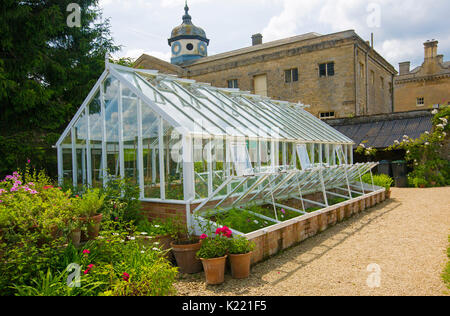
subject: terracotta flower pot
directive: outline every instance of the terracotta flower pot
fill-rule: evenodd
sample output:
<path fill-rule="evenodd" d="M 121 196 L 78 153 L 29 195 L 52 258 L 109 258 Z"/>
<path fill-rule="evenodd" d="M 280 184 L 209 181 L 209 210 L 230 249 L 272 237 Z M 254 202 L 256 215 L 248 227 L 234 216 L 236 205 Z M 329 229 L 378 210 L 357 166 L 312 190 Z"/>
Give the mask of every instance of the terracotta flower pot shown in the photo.
<path fill-rule="evenodd" d="M 207 284 L 212 285 L 218 285 L 224 283 L 224 279 L 226 260 L 227 256 L 226 256 L 219 258 L 207 259 L 201 258 L 201 262 L 202 262 L 205 273 L 206 281 Z"/>
<path fill-rule="evenodd" d="M 389 191 L 386 191 L 385 195 L 386 197 L 386 199 L 390 199 L 391 194 L 391 190 L 387 190 Z"/>
<path fill-rule="evenodd" d="M 88 240 L 94 240 L 99 236 L 100 226 L 103 216 L 103 214 L 99 214 L 91 217 L 80 218 L 79 220 L 82 222 L 88 223 Z"/>
<path fill-rule="evenodd" d="M 202 269 L 202 264 L 200 260 L 196 257 L 196 253 L 200 250 L 201 246 L 200 240 L 195 243 L 185 243 L 182 241 L 178 243 L 173 242 L 170 244 L 178 266 L 179 268 L 179 272 L 183 273 L 192 274 L 200 272 Z"/>
<path fill-rule="evenodd" d="M 251 262 L 252 252 L 250 252 L 246 254 L 229 254 L 230 261 L 231 265 L 232 277 L 236 279 L 244 279 L 249 277 L 250 273 L 250 268 Z"/>
<path fill-rule="evenodd" d="M 79 247 L 81 242 L 81 229 L 75 229 L 71 231 L 70 235 L 70 239 L 75 247 Z"/>

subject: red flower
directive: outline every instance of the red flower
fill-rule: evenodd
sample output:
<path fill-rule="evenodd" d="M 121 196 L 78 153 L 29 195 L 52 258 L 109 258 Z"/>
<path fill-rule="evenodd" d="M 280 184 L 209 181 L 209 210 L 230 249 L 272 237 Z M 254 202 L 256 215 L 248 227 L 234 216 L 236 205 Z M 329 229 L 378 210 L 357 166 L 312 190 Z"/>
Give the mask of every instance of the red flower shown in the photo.
<path fill-rule="evenodd" d="M 204 239 L 208 238 L 208 235 L 204 234 L 203 233 L 200 237 L 200 240 L 204 240 Z"/>
<path fill-rule="evenodd" d="M 232 231 L 227 227 L 225 226 L 221 228 L 217 228 L 216 231 L 216 235 L 220 235 L 224 236 L 228 238 L 231 238 L 232 234 Z"/>
<path fill-rule="evenodd" d="M 130 275 L 128 273 L 124 272 L 122 277 L 125 282 L 128 282 L 130 277 Z"/>
<path fill-rule="evenodd" d="M 54 187 L 50 185 L 49 186 L 45 186 L 44 185 L 43 190 L 53 189 Z"/>

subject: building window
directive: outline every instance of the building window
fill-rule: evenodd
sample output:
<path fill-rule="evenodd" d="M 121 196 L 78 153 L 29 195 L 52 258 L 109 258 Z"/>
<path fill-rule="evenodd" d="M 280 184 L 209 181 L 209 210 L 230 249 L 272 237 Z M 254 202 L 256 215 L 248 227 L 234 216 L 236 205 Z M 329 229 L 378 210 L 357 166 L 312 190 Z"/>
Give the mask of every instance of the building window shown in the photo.
<path fill-rule="evenodd" d="M 335 113 L 334 111 L 332 112 L 324 112 L 320 113 L 320 118 L 322 119 L 326 119 L 333 118 L 335 117 Z"/>
<path fill-rule="evenodd" d="M 297 82 L 298 80 L 298 68 L 292 68 L 294 69 L 285 70 L 285 81 L 286 83 Z"/>
<path fill-rule="evenodd" d="M 369 72 L 371 73 L 371 81 L 372 87 L 375 83 L 375 75 L 374 71 Z"/>
<path fill-rule="evenodd" d="M 192 51 L 194 47 L 192 43 L 188 43 L 186 46 L 187 50 L 191 51 L 191 49 Z"/>
<path fill-rule="evenodd" d="M 333 76 L 335 75 L 334 62 L 330 62 L 332 63 L 327 63 L 319 64 L 319 76 L 322 77 Z"/>
<path fill-rule="evenodd" d="M 228 84 L 228 88 L 231 88 L 238 89 L 238 80 L 236 79 L 231 79 L 233 80 L 228 80 L 227 83 Z"/>
<path fill-rule="evenodd" d="M 424 98 L 422 97 L 421 97 L 417 98 L 417 100 L 416 105 L 419 106 L 424 106 L 425 102 L 424 103 Z"/>
<path fill-rule="evenodd" d="M 385 78 L 381 77 L 380 78 L 381 89 L 384 90 L 385 82 L 384 83 L 384 79 Z"/>
<path fill-rule="evenodd" d="M 365 71 L 364 64 L 362 63 L 360 63 L 360 76 L 361 78 L 365 78 Z"/>

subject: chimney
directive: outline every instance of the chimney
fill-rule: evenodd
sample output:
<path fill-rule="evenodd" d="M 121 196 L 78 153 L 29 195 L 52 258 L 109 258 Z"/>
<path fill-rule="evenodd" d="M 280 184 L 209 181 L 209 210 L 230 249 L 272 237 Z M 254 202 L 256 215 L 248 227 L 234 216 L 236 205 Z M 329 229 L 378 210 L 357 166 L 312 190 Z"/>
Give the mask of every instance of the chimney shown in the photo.
<path fill-rule="evenodd" d="M 437 56 L 438 41 L 433 39 L 432 41 L 428 40 L 428 41 L 424 43 L 425 57 L 425 59 L 438 57 Z"/>
<path fill-rule="evenodd" d="M 399 63 L 399 75 L 404 75 L 409 73 L 410 71 L 410 63 L 409 61 L 407 62 L 403 62 Z"/>
<path fill-rule="evenodd" d="M 252 35 L 252 46 L 259 45 L 263 43 L 263 38 L 262 34 L 259 33 L 257 34 Z"/>

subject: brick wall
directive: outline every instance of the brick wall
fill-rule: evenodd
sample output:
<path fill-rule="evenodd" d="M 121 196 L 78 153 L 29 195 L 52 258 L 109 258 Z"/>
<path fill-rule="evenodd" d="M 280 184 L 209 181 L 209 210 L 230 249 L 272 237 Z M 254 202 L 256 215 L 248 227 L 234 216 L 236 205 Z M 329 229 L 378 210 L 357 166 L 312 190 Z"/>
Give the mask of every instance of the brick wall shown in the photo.
<path fill-rule="evenodd" d="M 252 264 L 260 262 L 268 258 L 285 249 L 287 249 L 307 239 L 348 218 L 380 203 L 386 200 L 385 191 L 380 191 L 370 196 L 366 196 L 361 198 L 355 199 L 344 206 L 339 206 L 326 212 L 314 214 L 290 225 L 261 235 L 250 239 L 255 242 L 256 246 L 252 256 Z"/>

